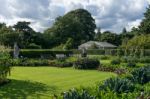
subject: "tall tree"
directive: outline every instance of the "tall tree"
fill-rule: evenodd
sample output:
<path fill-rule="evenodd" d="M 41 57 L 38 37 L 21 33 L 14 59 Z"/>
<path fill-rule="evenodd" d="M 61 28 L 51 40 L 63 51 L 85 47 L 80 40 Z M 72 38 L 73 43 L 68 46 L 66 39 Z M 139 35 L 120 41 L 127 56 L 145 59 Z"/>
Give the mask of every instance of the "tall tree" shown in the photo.
<path fill-rule="evenodd" d="M 35 31 L 28 25 L 32 24 L 29 22 L 22 21 L 24 22 L 19 22 L 13 26 L 13 28 L 19 31 L 24 32 L 29 32 L 30 33 Z"/>
<path fill-rule="evenodd" d="M 150 49 L 150 34 L 146 34 L 148 35 L 144 35 L 136 36 L 131 39 L 126 43 L 121 46 L 128 48 L 126 49 Z"/>
<path fill-rule="evenodd" d="M 12 27 L 8 26 L 10 27 L 5 26 L 7 25 L 3 23 L 0 23 L 0 44 L 6 45 L 12 47 L 13 47 L 13 44 L 16 40 L 17 42 L 18 34 L 18 33 L 13 30 Z"/>
<path fill-rule="evenodd" d="M 124 27 L 122 31 L 122 33 L 127 33 L 127 31 L 125 27 Z"/>
<path fill-rule="evenodd" d="M 57 19 L 54 24 L 52 28 L 50 28 L 47 30 L 46 30 L 44 34 L 48 36 L 52 39 L 53 38 L 55 38 L 55 44 L 60 45 L 58 44 L 63 44 L 69 39 L 67 38 L 72 38 L 74 42 L 73 41 L 73 46 L 76 47 L 80 44 L 80 43 L 85 42 L 89 40 L 93 40 L 94 38 L 95 32 L 94 34 L 95 27 L 96 29 L 95 21 L 92 17 L 90 13 L 86 10 L 82 9 L 78 9 L 73 11 L 72 11 L 61 17 L 57 18 Z"/>
<path fill-rule="evenodd" d="M 139 32 L 142 34 L 150 34 L 150 4 L 149 6 L 144 14 L 144 18 L 141 23 L 139 27 Z"/>
<path fill-rule="evenodd" d="M 97 41 L 101 41 L 101 29 L 102 28 L 98 27 L 97 32 L 95 35 L 95 40 Z"/>
<path fill-rule="evenodd" d="M 34 45 L 38 44 L 36 45 L 40 45 L 43 44 L 43 35 L 34 31 L 30 26 L 30 22 L 28 22 L 22 21 L 24 22 L 19 22 L 12 27 L 16 30 L 15 31 L 19 32 L 19 36 L 20 42 L 18 42 L 21 48 L 26 48 L 30 47 L 30 44 Z"/>
<path fill-rule="evenodd" d="M 102 33 L 101 36 L 101 41 L 106 42 L 108 42 L 116 45 L 120 45 L 121 44 L 121 40 L 120 36 L 114 33 L 111 33 L 110 31 L 106 31 Z"/>

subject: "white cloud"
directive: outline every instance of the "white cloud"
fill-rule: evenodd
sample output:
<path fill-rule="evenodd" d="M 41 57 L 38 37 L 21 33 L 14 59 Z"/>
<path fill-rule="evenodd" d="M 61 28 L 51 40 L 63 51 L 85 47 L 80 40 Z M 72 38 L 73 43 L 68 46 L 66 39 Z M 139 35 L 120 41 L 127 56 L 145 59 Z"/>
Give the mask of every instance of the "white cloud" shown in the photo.
<path fill-rule="evenodd" d="M 132 26 L 137 26 L 140 22 L 143 17 L 143 13 L 144 13 L 146 8 L 148 5 L 148 1 L 150 1 L 150 0 L 0 0 L 0 22 L 5 22 L 9 25 L 12 25 L 21 20 L 22 21 L 24 20 L 32 22 L 32 25 L 31 25 L 34 29 L 38 31 L 42 31 L 49 27 L 53 24 L 55 18 L 59 16 L 61 16 L 70 11 L 78 8 L 82 8 L 86 9 L 92 14 L 96 21 L 97 26 L 102 28 L 103 31 L 108 30 L 116 32 L 120 32 L 121 31 L 123 27 L 128 27 L 126 28 L 130 30 Z"/>
<path fill-rule="evenodd" d="M 130 30 L 134 27 L 136 27 L 137 28 L 141 21 L 141 19 L 137 19 L 137 20 L 131 22 L 127 24 L 126 28 L 129 30 Z"/>
<path fill-rule="evenodd" d="M 149 4 L 150 4 L 150 0 L 147 0 Z"/>

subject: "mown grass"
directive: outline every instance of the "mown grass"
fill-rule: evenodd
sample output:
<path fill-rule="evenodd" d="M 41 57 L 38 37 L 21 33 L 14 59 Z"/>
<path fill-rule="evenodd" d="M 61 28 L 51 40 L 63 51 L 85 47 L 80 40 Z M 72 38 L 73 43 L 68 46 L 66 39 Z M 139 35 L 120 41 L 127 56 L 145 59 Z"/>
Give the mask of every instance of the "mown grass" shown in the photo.
<path fill-rule="evenodd" d="M 76 87 L 85 86 L 85 87 L 90 86 L 94 86 L 95 83 L 106 79 L 113 76 L 117 76 L 115 74 L 111 73 L 101 72 L 94 70 L 76 70 L 72 68 L 64 68 L 46 67 L 14 67 L 12 70 L 11 76 L 8 78 L 12 80 L 11 81 L 10 83 L 1 87 L 0 88 L 0 99 L 19 99 L 17 98 L 26 99 L 50 99 L 50 98 L 53 94 L 57 94 L 72 88 Z"/>

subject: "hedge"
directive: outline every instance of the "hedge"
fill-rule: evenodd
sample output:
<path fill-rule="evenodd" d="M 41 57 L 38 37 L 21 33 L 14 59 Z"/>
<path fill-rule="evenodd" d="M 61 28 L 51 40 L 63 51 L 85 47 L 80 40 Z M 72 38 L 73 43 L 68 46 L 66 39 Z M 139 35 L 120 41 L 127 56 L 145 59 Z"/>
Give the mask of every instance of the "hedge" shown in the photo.
<path fill-rule="evenodd" d="M 68 56 L 72 54 L 74 53 L 71 51 L 56 51 L 48 50 L 42 49 L 44 50 L 40 49 L 41 50 L 35 49 L 36 50 L 31 49 L 29 50 L 20 50 L 20 55 L 18 56 L 23 57 L 32 58 L 36 58 L 45 57 L 43 58 L 48 57 L 48 58 L 52 57 L 56 57 L 57 54 L 66 54 L 64 55 Z M 13 56 L 13 51 L 10 52 L 11 56 Z"/>
<path fill-rule="evenodd" d="M 49 57 L 47 58 L 51 57 L 55 57 L 57 53 L 58 54 L 65 54 L 67 56 L 75 54 L 81 54 L 82 52 L 82 50 L 76 50 L 78 49 L 70 50 L 58 50 L 42 49 L 24 49 L 20 51 L 20 56 L 30 58 L 38 58 L 43 56 L 44 57 Z M 119 56 L 128 55 L 126 56 L 131 55 L 131 50 L 127 50 L 125 54 L 125 50 L 123 49 L 103 49 L 99 50 L 97 49 L 95 50 L 87 50 L 87 54 L 90 55 L 112 55 L 117 56 L 115 55 Z M 144 50 L 143 51 L 143 56 L 150 56 L 150 50 L 148 49 Z M 13 49 L 11 52 L 11 56 L 13 56 Z M 135 54 L 140 55 L 141 55 L 141 52 Z"/>
<path fill-rule="evenodd" d="M 109 55 L 118 56 L 122 56 L 127 55 L 127 56 L 131 55 L 131 51 L 133 51 L 131 49 L 127 50 L 125 54 L 125 49 L 100 49 L 102 50 L 96 49 L 98 50 L 87 50 L 87 54 L 90 55 Z M 143 52 L 143 56 L 150 56 L 150 49 L 144 49 Z M 133 55 L 137 54 L 135 55 L 140 56 L 142 53 L 140 48 L 138 53 L 132 53 Z M 73 50 L 73 54 L 74 52 L 77 53 L 81 53 L 81 50 Z"/>

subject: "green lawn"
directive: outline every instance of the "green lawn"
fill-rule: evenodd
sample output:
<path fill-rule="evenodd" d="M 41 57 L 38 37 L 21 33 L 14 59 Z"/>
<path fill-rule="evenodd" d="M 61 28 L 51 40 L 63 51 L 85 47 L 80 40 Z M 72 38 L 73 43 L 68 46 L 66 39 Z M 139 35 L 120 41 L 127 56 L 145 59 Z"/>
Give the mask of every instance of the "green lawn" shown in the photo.
<path fill-rule="evenodd" d="M 23 98 L 24 99 L 28 98 L 29 99 L 49 99 L 50 96 L 75 87 L 86 86 L 93 86 L 96 82 L 101 81 L 110 77 L 115 76 L 115 74 L 111 73 L 99 72 L 95 70 L 85 70 L 87 71 L 81 70 L 76 70 L 72 68 L 63 68 L 45 67 L 14 67 L 12 70 L 11 76 L 8 78 L 12 79 L 11 83 L 8 84 L 2 87 L 0 87 L 0 99 L 4 98 L 9 99 Z"/>

